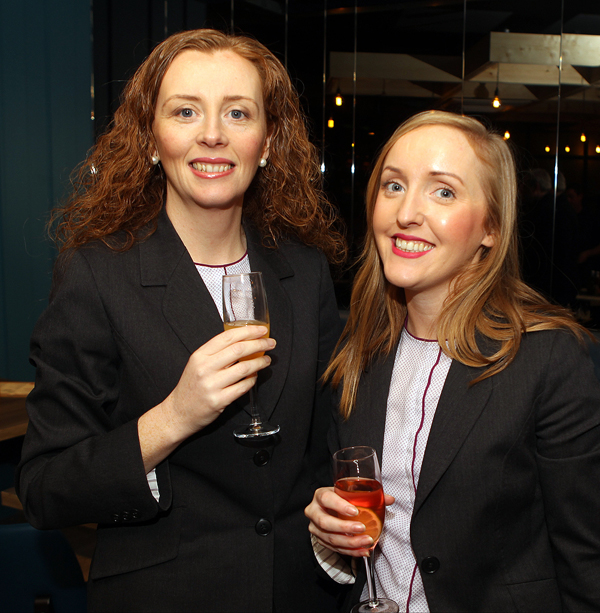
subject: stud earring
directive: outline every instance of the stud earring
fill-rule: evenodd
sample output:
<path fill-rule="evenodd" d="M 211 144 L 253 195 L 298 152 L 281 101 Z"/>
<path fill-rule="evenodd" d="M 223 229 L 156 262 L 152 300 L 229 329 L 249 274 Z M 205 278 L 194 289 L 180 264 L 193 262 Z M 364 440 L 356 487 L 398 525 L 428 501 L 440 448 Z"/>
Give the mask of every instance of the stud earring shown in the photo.
<path fill-rule="evenodd" d="M 262 168 L 266 167 L 267 164 L 267 160 L 264 158 L 262 158 L 259 163 L 259 166 Z"/>
<path fill-rule="evenodd" d="M 153 165 L 157 165 L 159 163 L 160 159 L 158 155 L 153 155 L 152 154 L 151 159 Z"/>

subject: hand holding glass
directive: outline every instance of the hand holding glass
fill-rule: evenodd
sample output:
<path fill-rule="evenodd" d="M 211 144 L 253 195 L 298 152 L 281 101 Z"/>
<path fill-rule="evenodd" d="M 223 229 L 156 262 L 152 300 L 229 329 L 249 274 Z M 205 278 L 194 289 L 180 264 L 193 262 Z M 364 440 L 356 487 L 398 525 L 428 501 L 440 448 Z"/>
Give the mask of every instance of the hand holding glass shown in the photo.
<path fill-rule="evenodd" d="M 365 524 L 365 533 L 372 537 L 374 543 L 370 548 L 370 556 L 364 558 L 367 574 L 367 580 L 369 599 L 358 604 L 352 609 L 352 613 L 398 613 L 399 609 L 397 604 L 392 600 L 377 597 L 374 576 L 374 549 L 381 535 L 385 516 L 385 504 L 380 469 L 375 449 L 365 446 L 357 446 L 339 450 L 333 456 L 333 467 L 335 483 L 335 493 L 349 502 L 357 508 L 360 513 L 352 519 Z"/>
<path fill-rule="evenodd" d="M 265 290 L 260 271 L 235 275 L 223 275 L 223 318 L 225 330 L 248 325 L 259 325 L 266 326 L 270 331 L 270 321 Z M 234 436 L 241 438 L 256 438 L 265 437 L 277 433 L 281 427 L 277 425 L 273 426 L 267 422 L 261 420 L 257 403 L 256 390 L 257 384 L 250 389 L 251 425 L 239 427 L 234 430 Z M 262 356 L 265 352 L 259 352 L 241 359 L 248 360 Z M 264 336 L 268 338 L 269 332 Z"/>

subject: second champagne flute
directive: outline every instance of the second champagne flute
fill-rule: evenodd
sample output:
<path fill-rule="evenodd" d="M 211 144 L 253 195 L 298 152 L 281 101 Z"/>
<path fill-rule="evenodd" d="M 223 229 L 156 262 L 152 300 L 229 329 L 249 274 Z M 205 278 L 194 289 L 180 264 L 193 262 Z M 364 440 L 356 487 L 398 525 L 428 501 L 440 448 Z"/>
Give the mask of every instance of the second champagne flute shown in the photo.
<path fill-rule="evenodd" d="M 365 524 L 365 533 L 372 537 L 374 543 L 370 548 L 370 555 L 364 559 L 367 574 L 368 600 L 359 603 L 352 609 L 352 613 L 398 613 L 399 609 L 397 604 L 393 600 L 377 597 L 374 573 L 374 550 L 381 535 L 385 516 L 385 504 L 379 464 L 375 450 L 367 446 L 358 446 L 341 449 L 333 455 L 333 467 L 335 483 L 335 492 L 358 509 L 359 514 L 352 519 Z"/>
<path fill-rule="evenodd" d="M 259 325 L 266 326 L 270 331 L 270 322 L 266 296 L 262 279 L 262 273 L 257 272 L 223 276 L 223 321 L 225 330 L 248 325 Z M 278 432 L 280 428 L 278 425 L 272 425 L 261 419 L 258 407 L 256 390 L 257 384 L 250 389 L 251 421 L 250 425 L 236 428 L 233 435 L 239 438 L 259 438 L 269 436 Z M 247 356 L 241 360 L 248 360 L 264 355 L 264 351 Z M 268 331 L 266 337 L 270 336 Z"/>

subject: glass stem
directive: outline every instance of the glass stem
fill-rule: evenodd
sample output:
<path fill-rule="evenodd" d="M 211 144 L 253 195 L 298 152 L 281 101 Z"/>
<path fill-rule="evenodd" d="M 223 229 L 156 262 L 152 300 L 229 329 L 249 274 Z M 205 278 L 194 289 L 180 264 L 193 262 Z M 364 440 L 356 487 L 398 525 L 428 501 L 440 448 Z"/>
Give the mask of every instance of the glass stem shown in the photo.
<path fill-rule="evenodd" d="M 365 562 L 367 578 L 367 582 L 369 599 L 369 606 L 374 608 L 378 605 L 378 601 L 376 591 L 375 579 L 374 572 L 374 552 L 373 549 L 368 557 L 363 557 Z"/>
<path fill-rule="evenodd" d="M 256 394 L 257 383 L 250 389 L 250 399 L 251 421 L 251 427 L 258 429 L 261 427 L 262 423 L 258 409 Z"/>

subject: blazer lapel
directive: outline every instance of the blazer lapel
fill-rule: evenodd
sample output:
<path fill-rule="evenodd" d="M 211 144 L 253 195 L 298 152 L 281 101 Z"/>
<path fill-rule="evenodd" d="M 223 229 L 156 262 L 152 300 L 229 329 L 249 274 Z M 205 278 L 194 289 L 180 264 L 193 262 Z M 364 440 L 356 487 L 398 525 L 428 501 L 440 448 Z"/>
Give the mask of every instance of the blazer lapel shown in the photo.
<path fill-rule="evenodd" d="M 285 285 L 281 280 L 295 276 L 293 270 L 279 250 L 264 248 L 256 232 L 245 224 L 251 271 L 262 272 L 270 314 L 271 336 L 277 340 L 277 347 L 269 353 L 272 360 L 271 366 L 259 372 L 258 387 L 259 409 L 263 417 L 269 419 L 275 408 L 284 386 L 289 370 L 293 337 L 293 314 L 290 300 L 285 290 Z"/>
<path fill-rule="evenodd" d="M 428 440 L 419 479 L 414 508 L 415 514 L 453 460 L 485 406 L 492 391 L 492 378 L 487 378 L 469 388 L 469 383 L 481 373 L 481 369 L 471 368 L 453 360 L 438 404 Z"/>
<path fill-rule="evenodd" d="M 157 230 L 150 238 L 140 244 L 140 260 L 142 285 L 147 287 L 156 286 L 166 286 L 163 302 L 163 313 L 167 321 L 191 355 L 191 353 L 223 330 L 223 324 L 213 300 L 201 279 L 187 251 L 163 209 L 159 217 Z"/>
<path fill-rule="evenodd" d="M 347 433 L 340 437 L 342 446 L 361 445 L 372 446 L 376 450 L 380 463 L 383 456 L 383 447 L 387 406 L 391 377 L 395 360 L 397 344 L 389 355 L 380 358 L 373 364 L 363 371 L 359 387 L 357 400 L 352 418 L 349 422 L 341 422 L 340 428 Z"/>

